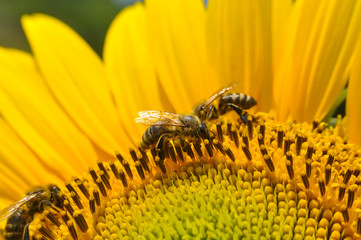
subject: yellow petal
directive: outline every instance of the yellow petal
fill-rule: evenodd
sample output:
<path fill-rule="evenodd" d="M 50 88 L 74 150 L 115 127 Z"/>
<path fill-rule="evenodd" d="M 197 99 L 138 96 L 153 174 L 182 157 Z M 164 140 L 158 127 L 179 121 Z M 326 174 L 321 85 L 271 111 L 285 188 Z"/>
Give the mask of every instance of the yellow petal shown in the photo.
<path fill-rule="evenodd" d="M 359 130 L 361 125 L 361 96 L 360 92 L 361 88 L 361 37 L 358 42 L 358 46 L 355 53 L 355 58 L 351 70 L 351 74 L 348 86 L 348 90 L 346 102 L 346 113 L 348 126 L 349 134 L 351 141 L 360 145 L 361 145 L 361 135 Z"/>
<path fill-rule="evenodd" d="M 71 158 L 77 161 L 71 167 L 78 173 L 85 171 L 90 164 L 94 164 L 94 160 L 97 156 L 89 140 L 84 136 L 67 116 L 53 98 L 43 80 L 38 73 L 36 66 L 32 58 L 29 54 L 19 51 L 0 48 L 0 93 L 1 97 L 6 99 L 0 107 L 3 116 L 18 134 L 33 150 L 38 156 L 45 157 L 42 151 L 50 151 L 33 143 L 35 138 L 41 141 L 64 160 L 71 162 Z M 27 125 L 27 129 L 22 127 Z"/>
<path fill-rule="evenodd" d="M 303 1 L 296 1 L 293 11 L 288 21 L 288 25 L 280 48 L 279 59 L 276 63 L 276 70 L 274 90 L 277 107 L 278 117 L 285 120 L 289 115 L 294 119 L 301 121 L 310 121 L 314 118 L 322 118 L 331 107 L 346 84 L 352 53 L 355 47 L 361 22 L 361 2 L 352 0 L 340 1 L 318 1 L 307 0 Z"/>
<path fill-rule="evenodd" d="M 24 194 L 28 190 L 33 186 L 51 183 L 59 184 L 69 178 L 69 174 L 68 169 L 64 166 L 62 161 L 54 162 L 47 160 L 38 158 L 24 143 L 8 124 L 1 118 L 0 121 L 0 131 L 3 135 L 0 139 L 0 145 L 2 146 L 0 150 L 0 173 L 1 177 L 0 192 L 1 197 L 14 201 L 20 199 Z"/>
<path fill-rule="evenodd" d="M 208 47 L 211 60 L 218 73 L 220 78 L 230 82 L 235 81 L 240 82 L 239 87 L 239 91 L 250 94 L 257 99 L 262 110 L 266 111 L 271 107 L 272 101 L 272 91 L 270 91 L 272 84 L 272 61 L 271 16 L 272 8 L 271 1 L 229 1 L 218 0 L 209 2 L 207 14 L 207 31 Z"/>
<path fill-rule="evenodd" d="M 177 112 L 189 112 L 196 103 L 206 98 L 214 91 L 221 86 L 216 80 L 211 68 L 209 68 L 206 45 L 205 20 L 205 10 L 202 1 L 198 0 L 186 0 L 166 1 L 156 0 L 146 2 L 147 20 L 149 31 L 150 48 L 154 57 L 155 64 L 159 78 L 164 87 L 170 101 Z"/>
<path fill-rule="evenodd" d="M 91 48 L 72 30 L 67 26 L 61 22 L 49 16 L 37 14 L 30 16 L 23 16 L 22 22 L 26 35 L 29 40 L 31 47 L 40 70 L 44 76 L 48 85 L 62 106 L 69 115 L 84 132 L 101 148 L 111 155 L 117 149 L 122 150 L 121 148 L 128 140 L 124 131 L 121 126 L 107 83 L 105 71 L 101 61 Z"/>
<path fill-rule="evenodd" d="M 108 31 L 104 48 L 104 58 L 105 66 L 109 76 L 109 82 L 119 114 L 122 120 L 122 124 L 129 129 L 133 129 L 131 136 L 134 142 L 138 142 L 144 130 L 144 126 L 137 125 L 134 120 L 137 116 L 139 111 L 147 109 L 161 110 L 166 109 L 162 106 L 160 97 L 159 84 L 151 57 L 147 39 L 146 24 L 146 17 L 143 4 L 139 3 L 131 7 L 124 9 L 114 20 Z"/>

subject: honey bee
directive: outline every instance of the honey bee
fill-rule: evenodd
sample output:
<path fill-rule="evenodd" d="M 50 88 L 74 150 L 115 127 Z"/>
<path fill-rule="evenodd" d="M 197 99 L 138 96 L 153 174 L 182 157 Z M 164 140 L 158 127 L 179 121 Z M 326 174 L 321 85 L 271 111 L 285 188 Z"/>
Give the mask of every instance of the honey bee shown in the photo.
<path fill-rule="evenodd" d="M 232 110 L 236 112 L 240 117 L 243 122 L 247 123 L 247 114 L 243 110 L 249 109 L 257 104 L 257 102 L 252 96 L 241 93 L 225 93 L 235 87 L 238 83 L 233 83 L 235 84 L 230 84 L 223 88 L 219 90 L 214 94 L 206 101 L 204 103 L 200 104 L 195 107 L 193 112 L 203 120 L 209 120 L 218 118 L 221 115 L 223 115 Z M 218 103 L 216 107 L 213 103 L 218 97 L 219 99 Z"/>
<path fill-rule="evenodd" d="M 5 227 L 5 234 L 4 236 L 5 240 L 16 240 L 29 239 L 28 225 L 32 220 L 35 213 L 39 213 L 43 212 L 45 203 L 47 205 L 58 211 L 57 208 L 63 208 L 63 202 L 60 196 L 60 189 L 55 185 L 50 185 L 46 188 L 41 186 L 36 188 L 32 191 L 26 194 L 24 198 L 12 204 L 6 208 L 0 211 L 0 222 L 7 219 L 7 223 Z"/>
<path fill-rule="evenodd" d="M 164 136 L 169 136 L 173 137 L 180 136 L 193 137 L 205 139 L 209 139 L 209 134 L 208 129 L 205 123 L 200 120 L 197 116 L 190 114 L 180 115 L 173 113 L 161 111 L 142 111 L 138 113 L 139 117 L 134 120 L 139 124 L 146 125 L 150 126 L 145 132 L 142 137 L 141 144 L 141 149 L 148 149 L 152 145 L 156 145 L 157 149 L 161 148 L 160 144 L 159 144 Z"/>

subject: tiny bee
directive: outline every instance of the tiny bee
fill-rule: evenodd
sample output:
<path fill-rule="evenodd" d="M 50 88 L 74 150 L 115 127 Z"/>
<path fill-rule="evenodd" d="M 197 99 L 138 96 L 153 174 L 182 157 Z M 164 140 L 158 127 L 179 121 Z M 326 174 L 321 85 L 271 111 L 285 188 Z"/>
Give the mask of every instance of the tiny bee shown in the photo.
<path fill-rule="evenodd" d="M 50 184 L 47 188 L 39 186 L 32 191 L 26 194 L 24 198 L 12 204 L 6 208 L 0 211 L 0 222 L 7 219 L 7 223 L 5 227 L 5 234 L 4 236 L 5 240 L 16 240 L 29 239 L 28 225 L 32 220 L 35 213 L 39 213 L 43 212 L 44 204 L 49 206 L 58 211 L 57 208 L 63 208 L 63 201 L 60 195 L 60 189 L 55 185 Z"/>
<path fill-rule="evenodd" d="M 142 136 L 141 145 L 141 149 L 148 149 L 151 145 L 155 145 L 157 149 L 161 149 L 164 136 L 176 137 L 177 136 L 185 136 L 206 139 L 210 138 L 208 129 L 206 125 L 207 121 L 215 118 L 231 110 L 236 111 L 241 117 L 244 122 L 247 118 L 242 109 L 247 109 L 257 104 L 256 101 L 250 96 L 243 94 L 232 93 L 224 95 L 223 94 L 237 85 L 235 84 L 230 84 L 222 88 L 215 93 L 206 101 L 198 106 L 193 112 L 195 114 L 178 115 L 178 114 L 161 111 L 143 111 L 139 112 L 139 117 L 134 120 L 139 124 L 150 126 Z M 220 98 L 217 109 L 212 103 L 219 98 Z"/>
<path fill-rule="evenodd" d="M 232 110 L 236 112 L 240 117 L 243 122 L 247 123 L 247 114 L 242 110 L 250 109 L 258 103 L 252 96 L 241 93 L 229 93 L 223 94 L 235 87 L 237 83 L 234 84 L 230 84 L 225 87 L 221 89 L 211 96 L 208 100 L 203 103 L 196 106 L 193 112 L 203 120 L 208 120 L 215 119 L 224 114 Z M 217 98 L 219 98 L 218 105 L 217 107 L 212 104 Z"/>

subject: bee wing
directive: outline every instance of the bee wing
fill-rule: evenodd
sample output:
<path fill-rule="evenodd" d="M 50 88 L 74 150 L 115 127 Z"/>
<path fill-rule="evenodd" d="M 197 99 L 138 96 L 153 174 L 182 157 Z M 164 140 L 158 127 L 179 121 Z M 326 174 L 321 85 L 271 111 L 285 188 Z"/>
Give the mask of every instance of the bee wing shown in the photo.
<path fill-rule="evenodd" d="M 228 91 L 235 87 L 238 83 L 236 83 L 232 82 L 228 84 L 224 87 L 223 87 L 214 93 L 203 105 L 204 108 L 208 107 L 209 105 L 223 94 Z"/>
<path fill-rule="evenodd" d="M 0 222 L 4 220 L 21 208 L 22 206 L 30 201 L 39 195 L 41 193 L 33 193 L 35 194 L 28 195 L 22 199 L 10 205 L 1 211 L 0 212 Z"/>
<path fill-rule="evenodd" d="M 143 125 L 152 126 L 150 125 L 165 126 L 179 126 L 181 127 L 185 125 L 179 120 L 179 115 L 177 114 L 163 111 L 145 110 L 147 111 L 142 111 L 138 112 L 139 116 L 139 117 L 135 119 L 136 123 Z"/>

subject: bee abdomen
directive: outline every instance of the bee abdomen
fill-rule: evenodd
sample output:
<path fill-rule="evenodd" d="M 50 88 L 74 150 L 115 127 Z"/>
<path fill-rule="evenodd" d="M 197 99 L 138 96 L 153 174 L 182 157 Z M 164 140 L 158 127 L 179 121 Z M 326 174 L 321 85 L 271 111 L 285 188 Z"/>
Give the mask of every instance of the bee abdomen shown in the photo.
<path fill-rule="evenodd" d="M 163 134 L 168 133 L 170 132 L 168 128 L 164 126 L 159 126 L 153 125 L 155 126 L 150 126 L 145 132 L 142 137 L 141 143 L 141 147 L 142 149 L 146 149 L 149 148 L 150 145 L 157 143 L 159 139 Z"/>
<path fill-rule="evenodd" d="M 29 219 L 28 215 L 26 211 L 22 209 L 20 209 L 8 218 L 7 223 L 5 227 L 5 234 L 4 236 L 5 240 L 22 240 L 23 235 L 25 227 Z"/>
<path fill-rule="evenodd" d="M 248 95 L 241 93 L 229 93 L 224 95 L 223 95 L 219 101 L 219 108 L 220 114 L 224 114 L 232 109 L 227 106 L 227 104 L 231 103 L 236 105 L 242 109 L 248 109 L 256 105 L 257 103 L 255 99 L 249 95 Z"/>

